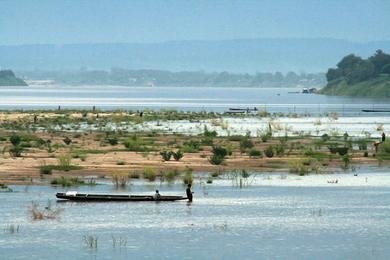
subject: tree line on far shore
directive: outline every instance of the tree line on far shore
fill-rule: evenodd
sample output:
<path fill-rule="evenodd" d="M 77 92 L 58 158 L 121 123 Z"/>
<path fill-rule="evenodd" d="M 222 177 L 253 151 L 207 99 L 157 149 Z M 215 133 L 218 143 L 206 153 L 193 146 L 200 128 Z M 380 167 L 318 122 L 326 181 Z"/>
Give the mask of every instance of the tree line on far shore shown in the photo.
<path fill-rule="evenodd" d="M 336 84 L 344 80 L 350 85 L 365 81 L 379 76 L 383 74 L 390 75 L 390 55 L 385 53 L 381 50 L 377 50 L 375 54 L 365 59 L 362 58 L 353 54 L 348 55 L 341 59 L 341 61 L 337 64 L 337 68 L 331 68 L 327 70 L 326 76 L 328 83 L 332 83 Z"/>
<path fill-rule="evenodd" d="M 132 70 L 120 68 L 113 68 L 109 71 L 99 70 L 89 70 L 84 67 L 79 70 L 41 71 L 40 70 L 30 71 L 19 71 L 18 73 L 27 79 L 34 80 L 38 80 L 49 79 L 59 83 L 74 85 L 113 85 L 136 86 L 208 86 L 267 87 L 293 87 L 300 86 L 309 87 L 323 86 L 326 82 L 324 73 L 297 73 L 293 72 L 283 73 L 279 72 L 271 73 L 259 72 L 255 74 L 222 72 L 187 71 L 175 72 L 149 69 L 139 70 Z"/>

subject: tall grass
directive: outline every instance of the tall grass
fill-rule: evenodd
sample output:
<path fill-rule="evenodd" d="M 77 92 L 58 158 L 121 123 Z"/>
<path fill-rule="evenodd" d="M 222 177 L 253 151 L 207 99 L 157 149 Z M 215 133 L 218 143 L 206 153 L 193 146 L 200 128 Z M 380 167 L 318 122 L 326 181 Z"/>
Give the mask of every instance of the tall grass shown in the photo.
<path fill-rule="evenodd" d="M 77 177 L 68 177 L 60 176 L 62 177 L 52 179 L 50 183 L 52 185 L 56 185 L 64 187 L 78 186 L 83 185 L 95 185 L 96 183 L 91 181 L 91 182 L 86 183 L 84 180 L 80 179 Z"/>
<path fill-rule="evenodd" d="M 83 236 L 83 241 L 84 243 L 88 248 L 96 250 L 98 247 L 98 237 L 93 235 L 89 235 L 87 236 Z"/>
<path fill-rule="evenodd" d="M 146 167 L 148 168 L 144 168 L 143 174 L 144 178 L 151 182 L 155 181 L 157 176 L 156 171 L 154 169 L 150 168 Z"/>
<path fill-rule="evenodd" d="M 69 167 L 71 164 L 72 157 L 68 154 L 64 154 L 62 155 L 61 155 L 57 158 L 58 162 L 58 166 L 65 169 L 69 168 Z"/>
<path fill-rule="evenodd" d="M 113 172 L 111 175 L 112 183 L 116 186 L 114 187 L 121 188 L 126 188 L 128 185 L 130 181 L 129 180 L 129 174 L 128 174 L 124 172 Z"/>
<path fill-rule="evenodd" d="M 8 225 L 6 225 L 5 229 L 4 227 L 4 232 L 12 234 L 17 233 L 19 233 L 20 227 L 20 225 L 10 224 Z"/>
<path fill-rule="evenodd" d="M 193 170 L 191 168 L 187 167 L 186 168 L 184 172 L 183 181 L 184 184 L 189 185 L 187 184 L 192 184 L 193 182 L 193 176 L 192 174 Z"/>
<path fill-rule="evenodd" d="M 113 248 L 119 248 L 126 247 L 127 245 L 127 239 L 123 237 L 119 236 L 121 237 L 115 237 L 113 234 L 112 236 L 112 244 Z"/>

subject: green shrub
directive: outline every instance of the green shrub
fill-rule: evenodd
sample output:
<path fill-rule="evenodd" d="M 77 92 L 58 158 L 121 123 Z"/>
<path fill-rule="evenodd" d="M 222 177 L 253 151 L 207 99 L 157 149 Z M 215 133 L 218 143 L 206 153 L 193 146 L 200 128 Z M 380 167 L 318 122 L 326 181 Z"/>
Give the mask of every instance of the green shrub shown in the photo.
<path fill-rule="evenodd" d="M 18 145 L 16 145 L 9 148 L 9 154 L 13 157 L 21 157 L 23 152 L 24 152 L 24 148 Z"/>
<path fill-rule="evenodd" d="M 338 150 L 338 147 L 335 145 L 330 145 L 328 148 L 331 154 L 336 154 Z"/>
<path fill-rule="evenodd" d="M 111 136 L 113 137 L 109 137 L 106 139 L 109 144 L 113 146 L 117 145 L 118 143 L 118 138 L 115 136 Z"/>
<path fill-rule="evenodd" d="M 275 147 L 275 151 L 277 156 L 283 156 L 285 152 L 285 145 L 281 144 L 277 144 Z"/>
<path fill-rule="evenodd" d="M 49 165 L 42 165 L 40 168 L 40 174 L 47 175 L 51 175 L 53 170 L 53 168 Z"/>
<path fill-rule="evenodd" d="M 269 145 L 264 151 L 264 155 L 265 153 L 266 157 L 271 158 L 274 156 L 274 149 L 272 145 Z"/>
<path fill-rule="evenodd" d="M 209 131 L 206 125 L 204 128 L 204 131 L 203 136 L 206 137 L 217 137 L 217 133 L 214 129 L 214 131 Z"/>
<path fill-rule="evenodd" d="M 65 137 L 63 140 L 63 142 L 67 145 L 71 145 L 69 144 L 73 141 L 68 137 Z"/>
<path fill-rule="evenodd" d="M 173 158 L 177 161 L 178 161 L 185 155 L 179 150 L 176 152 L 172 152 L 172 154 Z"/>
<path fill-rule="evenodd" d="M 240 150 L 241 152 L 245 152 L 246 150 L 254 147 L 254 145 L 250 138 L 243 138 L 240 142 Z"/>
<path fill-rule="evenodd" d="M 330 140 L 330 139 L 329 135 L 325 133 L 325 134 L 322 135 L 321 138 L 323 142 L 326 142 Z"/>
<path fill-rule="evenodd" d="M 303 151 L 303 154 L 306 156 L 310 157 L 314 155 L 314 152 L 312 147 L 308 146 L 309 147 L 305 147 Z"/>
<path fill-rule="evenodd" d="M 228 154 L 227 148 L 226 150 L 224 147 L 218 146 L 214 146 L 212 150 L 213 154 L 215 155 L 223 158 L 227 156 Z"/>
<path fill-rule="evenodd" d="M 261 134 L 259 135 L 261 140 L 263 141 L 261 142 L 266 142 L 272 137 L 272 133 L 270 131 L 266 131 L 266 132 L 259 133 Z"/>
<path fill-rule="evenodd" d="M 209 162 L 214 165 L 219 165 L 224 161 L 224 157 L 214 154 L 209 158 Z"/>
<path fill-rule="evenodd" d="M 20 144 L 21 140 L 21 137 L 18 135 L 12 135 L 10 138 L 10 143 L 11 141 L 12 145 L 16 146 Z"/>
<path fill-rule="evenodd" d="M 263 156 L 261 151 L 260 150 L 252 149 L 249 151 L 249 156 L 252 158 L 261 158 Z"/>
<path fill-rule="evenodd" d="M 191 140 L 187 142 L 185 142 L 184 141 L 183 146 L 182 148 L 183 152 L 188 153 L 194 153 L 199 151 L 200 149 L 200 143 L 197 141 Z"/>
<path fill-rule="evenodd" d="M 160 154 L 163 160 L 165 161 L 169 161 L 171 159 L 172 153 L 171 151 L 161 151 Z"/>
<path fill-rule="evenodd" d="M 206 137 L 201 140 L 201 144 L 207 146 L 213 146 L 214 143 L 213 138 L 214 137 Z"/>
<path fill-rule="evenodd" d="M 147 151 L 146 145 L 145 147 L 143 143 L 136 135 L 133 135 L 132 137 L 127 140 L 123 142 L 123 144 L 127 149 L 127 150 L 131 151 L 140 152 Z"/>
<path fill-rule="evenodd" d="M 73 157 L 71 158 L 76 158 L 74 159 L 78 158 L 82 161 L 85 161 L 87 156 L 85 152 L 81 151 L 76 151 L 74 152 L 73 152 L 71 156 Z"/>

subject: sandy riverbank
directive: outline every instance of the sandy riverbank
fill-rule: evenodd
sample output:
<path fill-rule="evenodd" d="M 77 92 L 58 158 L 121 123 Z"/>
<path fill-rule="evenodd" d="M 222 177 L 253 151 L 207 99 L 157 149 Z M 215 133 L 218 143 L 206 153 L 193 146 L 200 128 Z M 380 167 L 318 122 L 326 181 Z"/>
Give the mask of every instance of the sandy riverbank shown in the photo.
<path fill-rule="evenodd" d="M 140 117 L 137 113 L 131 114 L 121 111 L 117 112 L 97 113 L 78 111 L 61 112 L 51 111 L 28 112 L 0 112 L 0 148 L 3 152 L 0 159 L 0 183 L 25 183 L 38 182 L 41 177 L 50 179 L 60 176 L 87 176 L 110 177 L 113 172 L 141 173 L 147 168 L 153 169 L 158 175 L 170 170 L 183 171 L 187 166 L 197 172 L 221 172 L 242 169 L 260 172 L 285 171 L 299 174 L 309 172 L 329 172 L 341 167 L 351 168 L 358 164 L 378 164 L 378 157 L 373 157 L 375 152 L 372 143 L 377 139 L 371 139 L 369 135 L 364 138 L 338 136 L 329 129 L 329 141 L 302 131 L 297 135 L 283 131 L 282 122 L 295 122 L 294 130 L 301 124 L 303 130 L 310 124 L 320 126 L 326 130 L 326 123 L 337 125 L 338 120 L 345 122 L 337 126 L 343 128 L 344 124 L 365 124 L 376 133 L 379 127 L 383 130 L 388 120 L 380 122 L 375 118 L 371 121 L 359 119 L 357 123 L 350 119 L 330 118 L 324 119 L 296 118 L 271 118 L 257 117 L 219 118 L 214 115 L 209 115 L 210 119 L 205 115 L 190 115 L 197 120 L 181 119 L 175 120 L 165 115 L 161 121 L 154 113 L 155 121 Z M 59 157 L 68 156 L 72 165 L 80 166 L 80 169 L 67 171 L 54 170 L 51 175 L 42 175 L 41 168 L 46 165 L 59 165 Z M 231 154 L 226 156 L 221 164 L 215 165 L 210 162 L 213 146 L 225 147 Z M 162 161 L 160 151 L 183 151 L 184 155 L 179 161 Z M 19 146 L 23 148 L 20 156 L 13 155 L 10 151 L 14 145 L 9 140 L 14 134 L 22 137 Z M 348 147 L 348 163 L 341 155 L 330 152 L 329 146 Z M 271 125 L 272 137 L 263 138 L 264 130 Z M 265 155 L 265 151 L 270 145 L 274 150 L 272 158 Z M 205 136 L 205 125 L 209 132 L 215 131 L 217 136 Z M 242 139 L 247 140 L 251 144 L 243 148 Z M 185 118 L 189 115 L 173 114 L 179 118 Z M 133 125 L 131 129 L 117 126 Z M 252 155 L 252 151 L 259 151 L 260 155 Z M 185 131 L 178 131 L 184 123 Z M 167 127 L 170 131 L 158 128 L 162 126 Z M 360 144 L 364 141 L 365 147 L 361 148 Z M 66 144 L 64 139 L 69 139 L 70 143 Z M 111 143 L 111 139 L 115 139 L 115 144 Z M 83 129 L 84 124 L 90 127 Z M 198 125 L 194 129 L 191 124 Z M 298 161 L 299 165 L 291 165 Z M 246 138 L 245 133 L 249 134 Z"/>

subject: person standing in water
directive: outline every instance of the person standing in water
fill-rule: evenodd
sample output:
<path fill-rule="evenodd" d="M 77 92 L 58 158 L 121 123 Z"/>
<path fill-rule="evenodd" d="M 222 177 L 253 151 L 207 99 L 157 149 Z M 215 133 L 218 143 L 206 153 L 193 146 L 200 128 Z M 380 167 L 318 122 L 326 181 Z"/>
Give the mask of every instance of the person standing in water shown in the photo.
<path fill-rule="evenodd" d="M 385 142 L 386 138 L 386 136 L 384 132 L 382 134 L 382 142 Z"/>
<path fill-rule="evenodd" d="M 191 184 L 188 184 L 186 191 L 186 194 L 189 202 L 192 202 L 193 198 L 193 192 L 191 190 Z"/>

